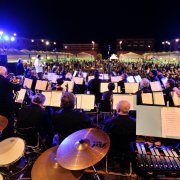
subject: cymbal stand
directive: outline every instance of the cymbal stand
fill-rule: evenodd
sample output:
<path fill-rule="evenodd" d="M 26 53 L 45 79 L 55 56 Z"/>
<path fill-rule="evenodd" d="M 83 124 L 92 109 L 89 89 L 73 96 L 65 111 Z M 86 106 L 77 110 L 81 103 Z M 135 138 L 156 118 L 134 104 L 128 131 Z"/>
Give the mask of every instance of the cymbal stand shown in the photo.
<path fill-rule="evenodd" d="M 100 178 L 94 166 L 92 166 L 92 167 L 94 171 L 94 173 L 96 180 L 100 180 Z"/>

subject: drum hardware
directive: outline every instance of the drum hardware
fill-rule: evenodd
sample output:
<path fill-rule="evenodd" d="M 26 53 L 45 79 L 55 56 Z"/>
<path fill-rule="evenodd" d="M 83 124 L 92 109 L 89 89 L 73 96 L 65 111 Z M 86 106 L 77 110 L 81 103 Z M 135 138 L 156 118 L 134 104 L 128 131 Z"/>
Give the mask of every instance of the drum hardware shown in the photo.
<path fill-rule="evenodd" d="M 4 116 L 0 115 L 0 137 L 1 139 L 2 131 L 7 127 L 8 123 L 8 119 Z"/>

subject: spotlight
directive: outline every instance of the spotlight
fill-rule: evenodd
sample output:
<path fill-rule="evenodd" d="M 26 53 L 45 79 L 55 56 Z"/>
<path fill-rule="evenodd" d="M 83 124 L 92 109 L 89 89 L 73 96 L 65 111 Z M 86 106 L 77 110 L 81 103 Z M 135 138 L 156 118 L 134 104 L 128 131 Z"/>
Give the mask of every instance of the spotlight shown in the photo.
<path fill-rule="evenodd" d="M 9 39 L 9 38 L 6 34 L 4 37 L 5 42 L 6 41 L 10 40 Z"/>
<path fill-rule="evenodd" d="M 4 31 L 0 31 L 0 36 L 2 36 L 3 32 Z"/>
<path fill-rule="evenodd" d="M 31 42 L 34 42 L 34 39 L 32 39 Z"/>
<path fill-rule="evenodd" d="M 44 42 L 44 39 L 42 39 L 41 42 Z"/>
<path fill-rule="evenodd" d="M 52 43 L 55 45 L 56 45 L 56 42 Z"/>
<path fill-rule="evenodd" d="M 11 41 L 15 41 L 15 37 L 12 36 L 11 39 Z"/>
<path fill-rule="evenodd" d="M 48 41 L 47 40 L 45 44 L 48 45 L 51 43 Z"/>
<path fill-rule="evenodd" d="M 15 33 L 12 35 L 16 36 L 18 34 Z"/>

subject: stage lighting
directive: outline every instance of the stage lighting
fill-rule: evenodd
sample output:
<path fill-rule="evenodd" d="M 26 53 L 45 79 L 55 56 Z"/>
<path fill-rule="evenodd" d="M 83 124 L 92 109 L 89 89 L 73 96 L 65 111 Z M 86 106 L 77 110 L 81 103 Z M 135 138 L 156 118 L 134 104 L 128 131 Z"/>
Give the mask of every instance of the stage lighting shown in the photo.
<path fill-rule="evenodd" d="M 3 32 L 4 31 L 0 31 L 0 36 L 2 36 Z"/>
<path fill-rule="evenodd" d="M 5 35 L 4 38 L 5 41 L 8 41 L 9 40 L 9 36 Z"/>
<path fill-rule="evenodd" d="M 16 36 L 18 34 L 15 33 L 12 35 Z"/>
<path fill-rule="evenodd" d="M 11 37 L 11 41 L 15 41 L 15 37 Z"/>

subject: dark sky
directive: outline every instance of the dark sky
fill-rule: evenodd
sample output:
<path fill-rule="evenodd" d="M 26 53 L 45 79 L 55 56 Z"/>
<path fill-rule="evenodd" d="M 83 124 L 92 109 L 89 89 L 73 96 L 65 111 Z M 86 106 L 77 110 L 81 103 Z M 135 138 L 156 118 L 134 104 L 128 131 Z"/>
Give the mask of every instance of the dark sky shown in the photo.
<path fill-rule="evenodd" d="M 169 38 L 180 37 L 180 1 L 176 0 L 171 0 L 167 1 L 163 0 L 146 0 L 142 1 L 138 0 L 128 0 L 124 1 L 120 0 L 115 1 L 111 0 L 110 1 L 92 0 L 68 0 L 64 1 L 60 0 L 58 1 L 50 0 L 52 1 L 16 0 L 0 0 L 0 28 L 1 28 L 10 32 L 16 32 L 20 36 L 32 38 L 45 38 L 55 40 L 61 43 L 66 42 L 85 42 L 89 43 L 93 40 L 99 43 L 115 42 L 115 38 L 125 38 L 134 37 L 167 39 Z"/>

